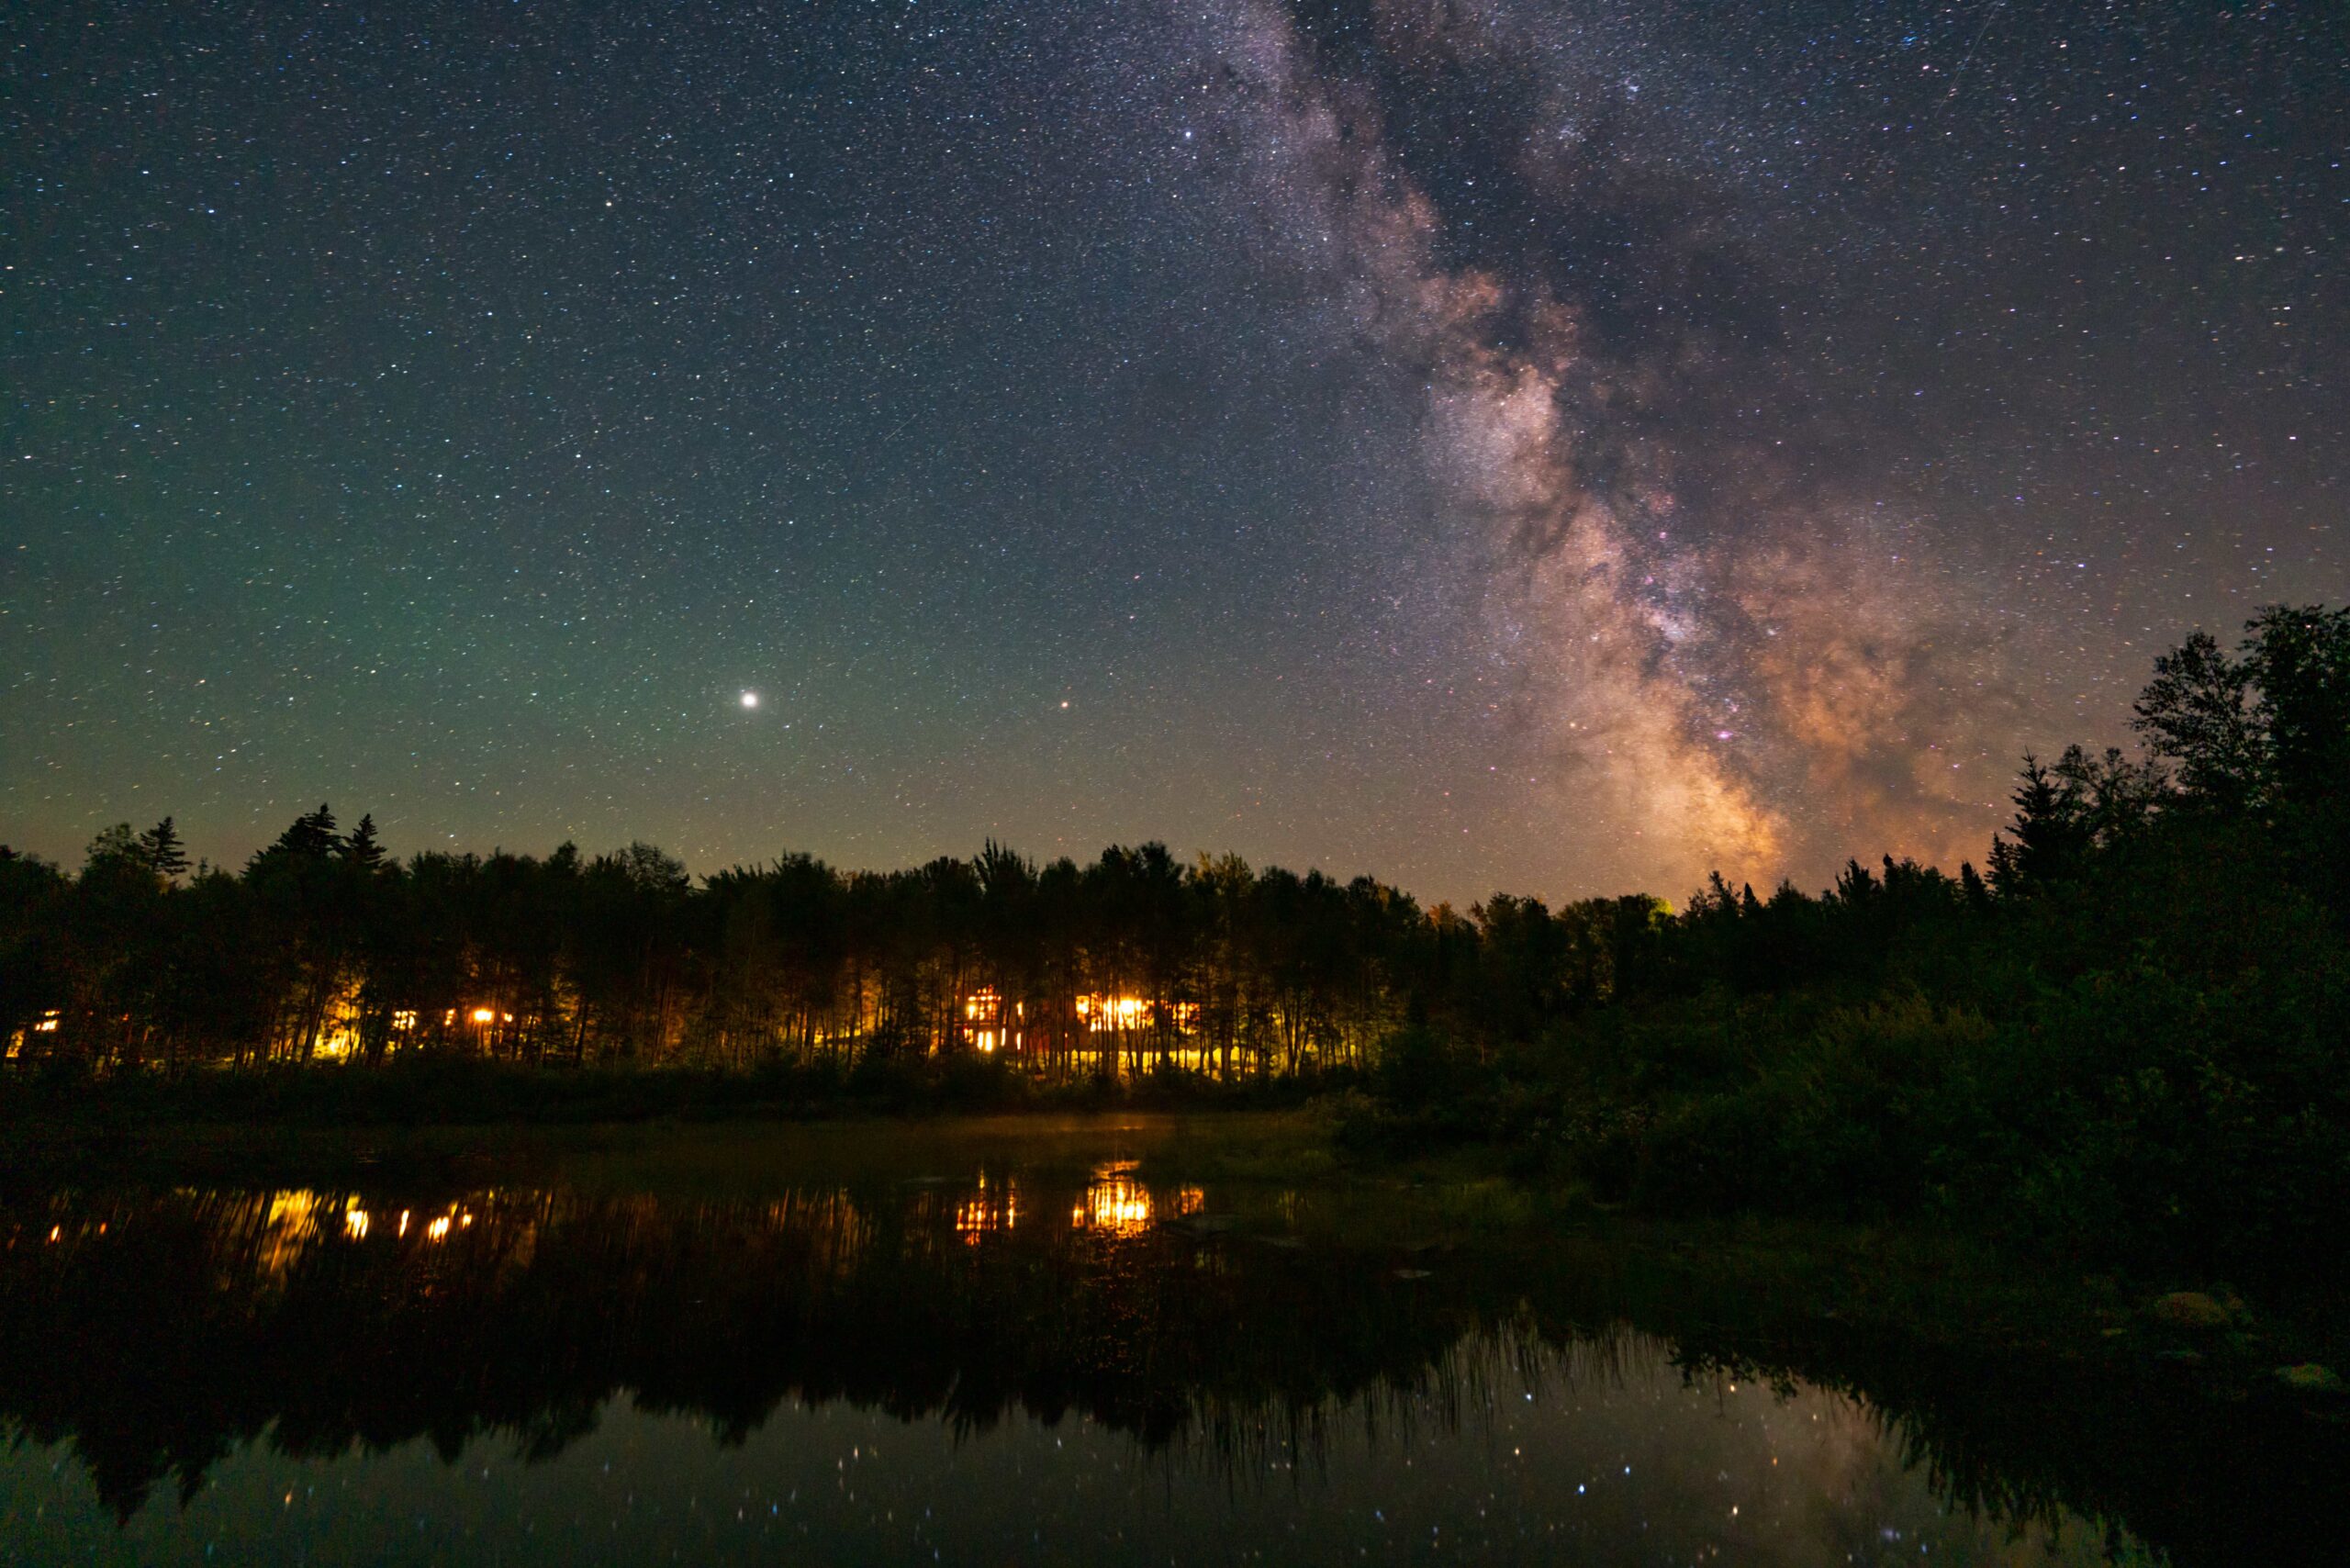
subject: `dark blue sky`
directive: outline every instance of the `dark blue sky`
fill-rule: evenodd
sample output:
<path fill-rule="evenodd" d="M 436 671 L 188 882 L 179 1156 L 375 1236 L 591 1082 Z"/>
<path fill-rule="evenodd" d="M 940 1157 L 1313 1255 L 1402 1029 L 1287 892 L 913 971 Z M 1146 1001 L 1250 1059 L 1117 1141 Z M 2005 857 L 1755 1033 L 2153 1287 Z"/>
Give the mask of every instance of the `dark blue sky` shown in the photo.
<path fill-rule="evenodd" d="M 1655 889 L 1678 898 L 1706 866 L 1816 881 L 1846 853 L 1980 854 L 2022 748 L 2115 740 L 2154 652 L 2272 600 L 2343 599 L 2350 43 L 2336 6 L 1675 6 L 1215 4 L 1189 6 L 49 7 L 6 25 L 0 297 L 0 838 L 68 860 L 105 823 L 175 813 L 197 851 L 233 860 L 320 800 L 375 814 L 395 849 L 658 841 L 700 869 L 801 848 L 849 865 L 897 865 L 998 839 L 1046 855 L 1142 838 L 1393 879 L 1430 897 Z"/>

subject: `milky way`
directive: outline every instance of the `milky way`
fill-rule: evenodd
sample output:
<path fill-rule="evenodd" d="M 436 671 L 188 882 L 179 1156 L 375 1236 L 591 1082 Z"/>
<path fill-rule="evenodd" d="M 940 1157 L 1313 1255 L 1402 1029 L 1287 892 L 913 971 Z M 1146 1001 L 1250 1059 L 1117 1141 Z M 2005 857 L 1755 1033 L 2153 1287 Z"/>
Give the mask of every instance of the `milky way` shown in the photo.
<path fill-rule="evenodd" d="M 838 6 L 815 18 L 749 9 L 130 13 L 33 20 L 6 64 L 7 462 L 0 481 L 0 837 L 69 860 L 98 825 L 176 812 L 198 850 L 233 860 L 319 799 L 375 814 L 397 849 L 661 840 L 701 869 L 800 847 L 854 865 L 900 864 L 1001 838 L 1045 855 L 1143 838 L 1391 877 L 1430 896 L 1688 890 L 1707 870 L 1818 884 L 1848 855 L 1981 856 L 2020 751 L 2124 738 L 2128 700 L 2156 650 L 2277 599 L 2342 599 L 2350 48 L 2327 8 L 2145 6 L 2073 17 L 1994 5 L 1771 8 L 1217 0 L 1199 6 Z"/>
<path fill-rule="evenodd" d="M 1947 776 L 2002 747 L 2015 717 L 1994 617 L 1945 576 L 1902 559 L 1924 534 L 1910 517 L 1874 515 L 1835 469 L 1789 460 L 1830 447 L 1770 319 L 1768 261 L 1711 230 L 1708 195 L 1619 138 L 1607 117 L 1632 114 L 1633 85 L 1590 82 L 1572 47 L 1548 60 L 1502 17 L 1406 5 L 1349 19 L 1335 50 L 1272 7 L 1242 7 L 1216 19 L 1221 54 L 1207 88 L 1251 166 L 1276 252 L 1315 274 L 1347 330 L 1427 378 L 1426 459 L 1461 523 L 1463 567 L 1483 578 L 1492 659 L 1530 765 L 1555 779 L 1541 806 L 1614 877 L 1676 886 L 1714 868 L 1764 879 L 1794 863 L 1809 868 L 1863 843 L 1953 857 L 1981 835 L 1980 779 Z M 1420 112 L 1449 121 L 1438 152 L 1476 151 L 1455 169 L 1419 174 L 1388 122 Z M 1652 280 L 1654 321 L 1626 293 L 1626 279 Z M 1431 188 L 1448 178 L 1462 198 L 1449 214 Z M 1471 233 L 1484 212 L 1498 213 L 1499 240 Z M 1600 248 L 1633 252 L 1578 266 Z"/>

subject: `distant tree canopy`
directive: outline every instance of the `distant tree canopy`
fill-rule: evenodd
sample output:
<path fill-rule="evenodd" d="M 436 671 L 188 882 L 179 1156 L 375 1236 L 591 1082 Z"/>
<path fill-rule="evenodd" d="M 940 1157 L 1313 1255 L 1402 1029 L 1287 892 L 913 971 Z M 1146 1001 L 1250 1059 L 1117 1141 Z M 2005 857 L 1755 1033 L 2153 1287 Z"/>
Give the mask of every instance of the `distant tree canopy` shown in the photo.
<path fill-rule="evenodd" d="M 382 1060 L 404 1053 L 445 1053 L 536 1063 L 746 1068 L 967 1052 L 998 1055 L 1049 1076 L 1128 1076 L 1180 1069 L 1234 1079 L 1364 1066 L 1376 1042 L 1415 1014 L 1456 1016 L 1482 1030 L 1529 1030 L 1561 1007 L 1606 1002 L 1649 955 L 1635 938 L 1663 923 L 1654 900 L 1595 901 L 1552 912 L 1538 901 L 1501 897 L 1462 917 L 1372 880 L 1253 868 L 1234 856 L 1181 863 L 1160 844 L 1110 847 L 1093 864 L 1036 863 L 999 845 L 898 873 L 843 872 L 800 854 L 692 880 L 677 860 L 643 843 L 589 858 L 567 844 L 548 856 L 420 854 L 402 863 L 385 856 L 370 818 L 345 834 L 325 805 L 300 817 L 240 871 L 187 868 L 169 820 L 141 835 L 118 826 L 98 835 L 78 877 L 18 854 L 0 858 L 0 1015 L 20 1059 L 73 1060 L 102 1068 Z"/>
<path fill-rule="evenodd" d="M 189 867 L 173 820 L 100 833 L 77 875 L 0 848 L 0 1034 L 14 1058 L 117 1069 L 466 1056 L 525 1063 L 757 1068 L 982 1053 L 1057 1080 L 1186 1071 L 1226 1080 L 1375 1069 L 1386 1040 L 1431 1032 L 1484 1056 L 1616 1004 L 1720 990 L 1736 996 L 1881 976 L 1893 955 L 2024 920 L 2035 902 L 2165 835 L 2252 834 L 2276 849 L 2278 876 L 2338 921 L 2350 871 L 2342 779 L 2350 762 L 2350 611 L 2264 610 L 2232 655 L 2200 632 L 2160 660 L 2136 710 L 2147 759 L 2070 748 L 2051 766 L 2028 756 L 1986 877 L 1965 865 L 1955 879 L 1907 860 L 1854 861 L 1818 897 L 1784 884 L 1763 898 L 1716 877 L 1676 914 L 1654 897 L 1596 898 L 1558 907 L 1501 893 L 1460 914 L 1365 877 L 1347 882 L 1203 855 L 1186 864 L 1155 843 L 1040 864 L 999 845 L 905 871 L 846 873 L 799 854 L 691 880 L 679 862 L 643 843 L 605 854 L 387 856 L 370 816 L 345 832 L 326 804 L 301 815 L 240 871 Z"/>

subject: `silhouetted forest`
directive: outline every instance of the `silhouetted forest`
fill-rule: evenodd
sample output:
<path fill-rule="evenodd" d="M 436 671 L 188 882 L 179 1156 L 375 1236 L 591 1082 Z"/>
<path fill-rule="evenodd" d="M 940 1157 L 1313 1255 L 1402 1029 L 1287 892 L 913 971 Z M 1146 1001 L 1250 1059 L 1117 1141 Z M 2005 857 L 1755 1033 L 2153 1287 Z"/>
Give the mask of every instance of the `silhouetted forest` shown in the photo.
<path fill-rule="evenodd" d="M 0 1034 L 21 1077 L 333 1063 L 345 1073 L 427 1061 L 781 1073 L 810 1095 L 974 1073 L 998 1087 L 1111 1081 L 1306 1081 L 1341 1093 L 1346 1134 L 1360 1148 L 1412 1151 L 1454 1140 L 1500 1140 L 1527 1162 L 1653 1208 L 1998 1213 L 2029 1229 L 2226 1268 L 2279 1267 L 2350 1203 L 2350 1001 L 2349 610 L 2272 607 L 2232 650 L 2202 633 L 2159 659 L 2136 709 L 2142 749 L 2024 759 L 2010 826 L 1956 878 L 1905 860 L 1855 861 L 1821 894 L 1710 883 L 1677 912 L 1650 896 L 1548 904 L 1500 893 L 1461 914 L 1378 883 L 1175 857 L 1157 843 L 1041 865 L 1000 846 L 897 873 L 842 872 L 801 855 L 690 880 L 678 862 L 643 844 L 605 855 L 386 855 L 368 817 L 345 831 L 327 808 L 302 816 L 241 870 L 189 867 L 173 822 L 101 834 L 77 875 L 0 850 Z"/>

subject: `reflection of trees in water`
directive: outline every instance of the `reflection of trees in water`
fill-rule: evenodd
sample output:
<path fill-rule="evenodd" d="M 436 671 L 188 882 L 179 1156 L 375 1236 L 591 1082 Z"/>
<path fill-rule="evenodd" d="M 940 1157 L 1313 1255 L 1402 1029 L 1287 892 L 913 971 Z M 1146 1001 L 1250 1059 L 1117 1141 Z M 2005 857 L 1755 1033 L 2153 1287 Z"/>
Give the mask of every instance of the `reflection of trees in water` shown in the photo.
<path fill-rule="evenodd" d="M 845 1401 L 977 1432 L 1017 1408 L 1047 1422 L 1075 1412 L 1162 1448 L 1214 1412 L 1302 1411 L 1385 1380 L 1416 1378 L 1475 1321 L 1455 1293 L 1383 1288 L 1383 1260 L 1265 1253 L 1241 1264 L 1224 1239 L 1145 1222 L 1197 1207 L 1197 1193 L 1145 1191 L 1124 1173 L 1005 1200 L 997 1215 L 1034 1215 L 971 1240 L 968 1186 L 864 1194 L 804 1190 L 762 1203 L 694 1203 L 520 1191 L 72 1196 L 0 1221 L 0 1407 L 38 1440 L 74 1439 L 107 1503 L 128 1512 L 167 1473 L 190 1490 L 219 1454 L 264 1432 L 285 1452 L 318 1456 L 428 1436 L 448 1455 L 480 1432 L 512 1433 L 530 1455 L 552 1454 L 593 1425 L 596 1409 L 622 1390 L 649 1410 L 705 1416 L 726 1441 L 753 1431 L 781 1401 Z"/>
<path fill-rule="evenodd" d="M 696 1202 L 522 1190 L 72 1195 L 0 1212 L 0 1412 L 37 1442 L 73 1441 L 106 1503 L 128 1516 L 165 1475 L 188 1494 L 233 1446 L 263 1437 L 296 1457 L 385 1449 L 422 1435 L 453 1458 L 476 1436 L 502 1434 L 533 1459 L 561 1452 L 619 1393 L 651 1411 L 692 1414 L 738 1442 L 786 1402 L 840 1402 L 980 1432 L 1016 1410 L 1048 1424 L 1074 1413 L 1132 1436 L 1173 1464 L 1264 1473 L 1272 1460 L 1310 1469 L 1337 1431 L 1410 1444 L 1427 1423 L 1450 1433 L 1546 1380 L 1612 1385 L 1671 1358 L 1689 1379 L 1803 1380 L 1868 1406 L 1945 1497 L 2023 1520 L 2071 1508 L 2129 1520 L 2191 1561 L 2221 1561 L 2255 1540 L 2288 1559 L 2297 1506 L 2311 1519 L 2344 1445 L 2245 1421 L 2224 1432 L 2171 1385 L 2069 1382 L 1774 1319 L 1766 1303 L 1566 1246 L 1424 1256 L 1372 1246 L 1285 1247 L 1201 1213 L 1198 1195 L 1108 1170 L 1058 1185 L 1024 1177 L 862 1191 L 798 1190 L 758 1202 Z"/>

